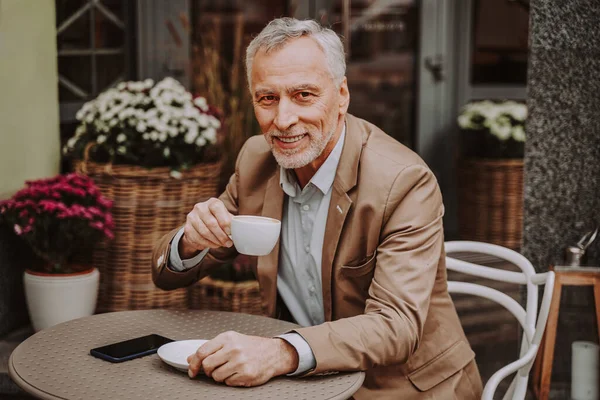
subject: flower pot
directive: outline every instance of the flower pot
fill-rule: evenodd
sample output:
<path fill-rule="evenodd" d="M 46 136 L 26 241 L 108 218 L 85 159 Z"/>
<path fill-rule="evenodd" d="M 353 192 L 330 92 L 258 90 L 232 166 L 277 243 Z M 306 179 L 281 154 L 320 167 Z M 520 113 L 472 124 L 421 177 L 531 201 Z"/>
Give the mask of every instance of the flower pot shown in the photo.
<path fill-rule="evenodd" d="M 489 159 L 465 158 L 459 164 L 458 172 L 459 224 L 460 239 L 488 242 L 517 250 L 521 247 L 523 220 L 523 159 Z"/>
<path fill-rule="evenodd" d="M 220 162 L 210 163 L 202 163 L 181 172 L 179 179 L 173 178 L 169 168 L 156 168 L 148 169 L 137 166 L 101 164 L 89 161 L 78 161 L 75 165 L 76 170 L 91 177 L 106 197 L 113 201 L 112 214 L 115 222 L 114 241 L 97 243 L 93 255 L 93 263 L 101 272 L 99 295 L 98 312 L 109 312 L 140 309 L 180 309 L 188 307 L 187 288 L 165 291 L 156 287 L 152 280 L 152 256 L 154 246 L 162 236 L 185 222 L 187 213 L 191 211 L 196 203 L 218 196 L 217 190 L 220 173 Z"/>
<path fill-rule="evenodd" d="M 24 274 L 24 287 L 27 304 L 33 328 L 38 331 L 69 320 L 92 315 L 95 311 L 99 284 L 99 271 L 94 268 L 79 273 L 67 274 L 52 274 L 40 273 L 26 270 Z"/>

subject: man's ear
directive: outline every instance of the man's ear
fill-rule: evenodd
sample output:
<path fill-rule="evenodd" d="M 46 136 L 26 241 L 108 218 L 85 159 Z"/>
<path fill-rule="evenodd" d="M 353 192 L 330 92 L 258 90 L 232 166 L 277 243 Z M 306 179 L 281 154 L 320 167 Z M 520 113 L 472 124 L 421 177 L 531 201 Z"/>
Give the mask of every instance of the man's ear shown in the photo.
<path fill-rule="evenodd" d="M 345 115 L 348 109 L 350 100 L 350 96 L 347 84 L 347 79 L 348 78 L 344 77 L 340 85 L 339 92 L 339 109 L 340 115 Z"/>

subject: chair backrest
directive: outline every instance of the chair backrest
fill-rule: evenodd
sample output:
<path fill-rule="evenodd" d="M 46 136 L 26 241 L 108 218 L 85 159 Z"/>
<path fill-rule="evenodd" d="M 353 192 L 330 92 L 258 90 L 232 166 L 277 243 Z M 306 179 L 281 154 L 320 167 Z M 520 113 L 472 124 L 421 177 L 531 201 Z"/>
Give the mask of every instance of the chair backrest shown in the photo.
<path fill-rule="evenodd" d="M 492 400 L 495 392 L 500 382 L 511 374 L 517 372 L 506 394 L 503 399 L 524 399 L 526 392 L 529 373 L 536 356 L 547 321 L 554 283 L 554 272 L 537 273 L 530 262 L 523 255 L 504 247 L 487 243 L 468 241 L 451 241 L 445 243 L 447 256 L 446 261 L 447 269 L 470 275 L 497 281 L 525 285 L 527 295 L 525 308 L 511 297 L 495 289 L 479 284 L 452 281 L 448 281 L 448 292 L 453 293 L 459 293 L 479 296 L 493 301 L 501 305 L 513 314 L 523 329 L 523 336 L 519 358 L 499 370 L 486 382 L 482 399 L 487 400 Z M 491 255 L 509 262 L 520 268 L 520 272 L 507 271 L 475 264 L 452 258 L 451 253 L 464 252 Z M 538 297 L 539 289 L 541 285 L 545 285 L 542 302 L 538 313 Z"/>

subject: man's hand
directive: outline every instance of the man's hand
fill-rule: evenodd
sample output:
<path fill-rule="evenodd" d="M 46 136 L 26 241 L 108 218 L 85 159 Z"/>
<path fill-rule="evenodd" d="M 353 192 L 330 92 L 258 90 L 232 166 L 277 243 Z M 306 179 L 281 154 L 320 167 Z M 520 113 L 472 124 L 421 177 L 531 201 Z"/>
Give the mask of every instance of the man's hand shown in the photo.
<path fill-rule="evenodd" d="M 223 382 L 229 386 L 244 386 L 248 387 L 262 385 L 275 376 L 287 374 L 296 370 L 298 366 L 298 355 L 294 347 L 284 340 L 277 338 L 267 338 L 245 335 L 232 331 L 221 334 L 204 344 L 192 355 L 188 357 L 189 368 L 188 372 L 190 377 L 195 377 L 199 372 L 201 367 L 207 376 L 211 377 L 218 382 Z"/>
<path fill-rule="evenodd" d="M 216 198 L 212 198 L 204 202 L 196 204 L 191 212 L 187 216 L 184 228 L 184 234 L 179 244 L 179 251 L 182 259 L 190 259 L 200 251 L 208 248 L 231 247 L 233 244 L 229 237 L 231 220 L 233 216 L 227 209 L 222 201 Z"/>

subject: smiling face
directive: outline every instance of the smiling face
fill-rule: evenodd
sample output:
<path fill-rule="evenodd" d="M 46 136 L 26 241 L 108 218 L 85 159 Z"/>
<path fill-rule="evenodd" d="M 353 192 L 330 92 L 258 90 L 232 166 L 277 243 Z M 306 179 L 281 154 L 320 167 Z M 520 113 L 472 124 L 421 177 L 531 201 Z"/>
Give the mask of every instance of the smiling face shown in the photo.
<path fill-rule="evenodd" d="M 257 52 L 252 65 L 251 90 L 253 96 L 255 115 L 277 161 L 283 167 L 289 169 L 303 170 L 312 176 L 323 163 L 335 145 L 343 127 L 343 120 L 348 106 L 349 96 L 345 78 L 339 87 L 335 83 L 328 68 L 324 52 L 314 40 L 307 36 L 289 40 L 282 48 L 267 53 L 262 49 Z"/>

